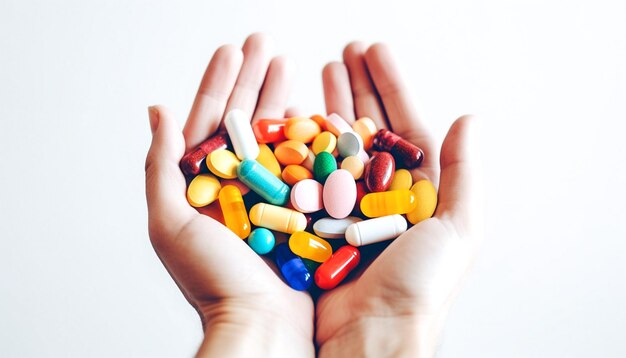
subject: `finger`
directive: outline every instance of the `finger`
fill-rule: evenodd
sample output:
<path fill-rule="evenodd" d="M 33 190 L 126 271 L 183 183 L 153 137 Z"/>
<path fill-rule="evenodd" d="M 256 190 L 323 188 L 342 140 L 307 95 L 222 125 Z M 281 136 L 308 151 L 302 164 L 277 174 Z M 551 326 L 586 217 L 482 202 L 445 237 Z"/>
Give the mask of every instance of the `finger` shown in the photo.
<path fill-rule="evenodd" d="M 377 128 L 387 128 L 388 126 L 378 95 L 375 90 L 365 63 L 364 55 L 366 47 L 362 42 L 352 42 L 345 47 L 343 54 L 344 62 L 348 70 L 351 86 L 356 118 L 367 117 L 371 118 L 376 124 Z"/>
<path fill-rule="evenodd" d="M 260 97 L 253 117 L 253 121 L 262 118 L 280 118 L 284 116 L 285 111 L 293 82 L 295 67 L 292 61 L 288 58 L 283 56 L 273 58 L 270 63 L 266 78 L 262 88 Z"/>
<path fill-rule="evenodd" d="M 325 66 L 322 73 L 323 85 L 327 114 L 336 113 L 349 123 L 353 123 L 355 121 L 353 100 L 351 92 L 349 75 L 346 67 L 343 63 L 335 62 L 331 62 Z"/>
<path fill-rule="evenodd" d="M 382 100 L 386 114 L 393 131 L 411 141 L 425 151 L 425 160 L 429 160 L 434 150 L 432 141 L 410 97 L 402 79 L 401 75 L 389 50 L 385 44 L 374 44 L 365 52 L 365 60 L 376 89 Z"/>
<path fill-rule="evenodd" d="M 467 234 L 476 229 L 475 225 L 481 223 L 482 203 L 482 189 L 480 177 L 480 161 L 478 132 L 476 120 L 473 116 L 462 116 L 452 125 L 443 143 L 441 153 L 441 179 L 439 187 L 439 201 L 435 216 L 442 219 L 448 219 L 454 222 L 458 228 Z"/>
<path fill-rule="evenodd" d="M 256 33 L 249 36 L 246 40 L 243 46 L 244 61 L 240 72 L 226 108 L 226 113 L 234 109 L 238 109 L 242 110 L 249 115 L 251 119 L 256 106 L 260 91 L 267 73 L 271 58 L 271 41 L 267 35 L 260 33 Z"/>
<path fill-rule="evenodd" d="M 151 229 L 162 233 L 175 232 L 186 223 L 195 212 L 187 203 L 185 193 L 186 183 L 183 175 L 179 168 L 178 164 L 184 152 L 184 139 L 174 119 L 168 110 L 161 106 L 149 107 L 150 122 L 153 133 L 152 143 L 147 155 L 145 167 L 146 179 L 146 193 L 149 217 L 149 225 Z"/>
<path fill-rule="evenodd" d="M 243 60 L 243 55 L 240 49 L 232 45 L 226 45 L 219 48 L 213 56 L 205 72 L 191 110 L 187 121 L 183 130 L 187 150 L 194 148 L 201 142 L 214 132 L 218 127 L 222 118 L 227 102 L 237 79 Z"/>
<path fill-rule="evenodd" d="M 303 116 L 303 112 L 300 108 L 294 107 L 290 107 L 286 109 L 284 117 L 287 118 L 301 116 Z"/>

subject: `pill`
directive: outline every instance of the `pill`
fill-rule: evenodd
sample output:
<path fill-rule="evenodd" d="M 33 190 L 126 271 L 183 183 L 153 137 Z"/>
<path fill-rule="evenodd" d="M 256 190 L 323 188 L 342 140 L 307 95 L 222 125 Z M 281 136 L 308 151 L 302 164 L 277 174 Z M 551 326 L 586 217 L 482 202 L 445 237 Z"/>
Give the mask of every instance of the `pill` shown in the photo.
<path fill-rule="evenodd" d="M 256 193 L 271 204 L 280 205 L 284 205 L 289 200 L 290 188 L 267 169 L 254 160 L 250 160 L 246 159 L 241 162 L 237 169 L 237 175 L 240 180 Z"/>
<path fill-rule="evenodd" d="M 240 162 L 235 154 L 225 149 L 220 149 L 212 152 L 206 158 L 206 164 L 209 170 L 215 175 L 221 178 L 228 179 L 233 179 L 237 177 L 236 169 Z"/>
<path fill-rule="evenodd" d="M 241 192 L 239 190 L 235 185 L 228 185 L 223 187 L 222 187 L 219 193 L 219 203 L 223 214 L 225 225 L 238 236 L 244 240 L 250 233 L 251 227 L 246 210 Z"/>
<path fill-rule="evenodd" d="M 282 177 L 283 181 L 289 185 L 293 186 L 298 182 L 305 179 L 313 179 L 313 174 L 309 170 L 304 167 L 300 165 L 288 165 L 283 169 L 282 173 Z"/>
<path fill-rule="evenodd" d="M 230 143 L 227 132 L 222 130 L 210 137 L 193 150 L 183 156 L 180 162 L 180 167 L 184 174 L 190 176 L 199 174 L 202 168 L 202 164 L 203 164 L 207 155 L 216 150 L 221 149 L 226 149 Z"/>
<path fill-rule="evenodd" d="M 393 239 L 397 237 L 407 230 L 407 223 L 403 216 L 395 214 L 397 215 L 384 216 L 377 218 L 365 220 L 352 224 L 346 229 L 345 237 L 347 242 L 351 245 L 356 247 Z"/>
<path fill-rule="evenodd" d="M 259 154 L 259 148 L 249 120 L 249 116 L 245 114 L 242 110 L 235 109 L 228 112 L 224 121 L 225 126 L 233 146 L 235 153 L 240 160 L 249 159 L 255 160 Z"/>
<path fill-rule="evenodd" d="M 396 214 L 404 214 L 412 211 L 416 208 L 417 202 L 416 204 L 415 196 L 411 190 L 405 189 L 397 190 L 371 193 L 364 196 L 360 203 L 361 212 L 366 216 L 371 218 L 391 215 Z"/>
<path fill-rule="evenodd" d="M 306 258 L 318 262 L 325 262 L 332 254 L 332 247 L 327 241 L 313 234 L 303 231 L 297 231 L 292 234 L 289 239 L 289 247 L 293 253 L 303 258 Z"/>
<path fill-rule="evenodd" d="M 322 197 L 323 186 L 320 183 L 312 179 L 305 179 L 296 183 L 293 187 L 290 195 L 291 203 L 295 209 L 303 213 L 310 213 L 318 211 L 324 208 Z"/>
<path fill-rule="evenodd" d="M 310 171 L 313 172 L 314 168 L 314 162 L 316 157 L 315 153 L 311 150 L 309 150 L 309 151 L 306 158 L 305 159 L 300 165 L 301 165 Z"/>
<path fill-rule="evenodd" d="M 415 196 L 417 205 L 415 209 L 407 214 L 407 219 L 413 224 L 414 224 L 431 217 L 434 213 L 437 206 L 437 193 L 433 184 L 427 180 L 420 180 L 413 185 L 411 189 Z"/>
<path fill-rule="evenodd" d="M 290 209 L 265 203 L 258 203 L 251 208 L 249 214 L 249 218 L 254 225 L 290 234 L 299 231 L 305 230 L 307 225 L 307 220 L 304 214 Z"/>
<path fill-rule="evenodd" d="M 385 152 L 377 152 L 371 159 L 365 168 L 364 174 L 365 184 L 370 192 L 379 192 L 387 190 L 391 183 L 395 169 L 395 164 L 393 156 L 389 153 Z"/>
<path fill-rule="evenodd" d="M 347 156 L 341 163 L 341 169 L 344 169 L 350 172 L 355 180 L 357 180 L 361 178 L 363 174 L 364 170 L 364 163 L 356 156 Z"/>
<path fill-rule="evenodd" d="M 340 169 L 332 172 L 328 177 L 323 188 L 323 199 L 324 207 L 330 216 L 337 219 L 341 219 L 347 217 L 351 212 L 355 204 L 357 195 L 356 190 L 356 185 L 353 177 L 351 173 L 344 169 Z"/>
<path fill-rule="evenodd" d="M 328 176 L 337 169 L 337 163 L 335 158 L 330 153 L 326 152 L 320 152 L 315 158 L 313 169 L 314 178 L 318 181 L 323 184 Z"/>
<path fill-rule="evenodd" d="M 284 129 L 285 129 L 286 121 L 285 119 L 259 119 L 252 124 L 253 131 L 257 142 L 261 144 L 281 142 L 286 140 Z"/>
<path fill-rule="evenodd" d="M 314 281 L 318 287 L 324 290 L 329 290 L 337 286 L 340 282 L 344 280 L 348 274 L 358 266 L 360 259 L 360 253 L 357 248 L 349 245 L 347 245 L 340 248 L 327 260 L 321 264 L 315 272 L 314 277 Z"/>
<path fill-rule="evenodd" d="M 324 116 L 317 114 L 316 114 L 309 117 L 313 120 L 319 125 L 322 131 L 326 130 L 326 118 L 324 118 Z"/>
<path fill-rule="evenodd" d="M 331 153 L 335 151 L 337 143 L 337 139 L 334 134 L 328 131 L 325 131 L 317 135 L 312 144 L 311 148 L 314 154 L 317 154 L 323 151 Z"/>
<path fill-rule="evenodd" d="M 293 117 L 289 118 L 285 126 L 285 134 L 286 138 L 299 141 L 304 143 L 308 143 L 312 142 L 317 135 L 321 133 L 321 128 L 317 122 L 311 119 L 302 117 Z"/>
<path fill-rule="evenodd" d="M 393 190 L 410 189 L 412 185 L 412 176 L 410 172 L 406 169 L 397 169 L 394 174 L 392 181 L 390 185 L 389 190 Z"/>
<path fill-rule="evenodd" d="M 361 221 L 359 217 L 349 216 L 342 219 L 327 218 L 323 218 L 314 222 L 313 229 L 316 235 L 323 238 L 328 239 L 339 239 L 344 238 L 345 232 L 348 226 L 354 223 Z"/>
<path fill-rule="evenodd" d="M 363 143 L 361 137 L 357 133 L 353 132 L 345 132 L 340 135 L 337 140 L 337 147 L 339 155 L 345 158 L 345 157 L 352 156 L 356 155 L 363 150 Z"/>
<path fill-rule="evenodd" d="M 361 150 L 356 156 L 366 165 L 370 160 L 370 156 L 368 154 L 365 150 Z"/>
<path fill-rule="evenodd" d="M 187 189 L 187 199 L 190 205 L 197 207 L 201 207 L 209 205 L 218 198 L 218 195 L 221 188 L 221 185 L 217 178 L 211 174 L 199 174 L 192 180 Z"/>
<path fill-rule="evenodd" d="M 295 140 L 289 140 L 282 142 L 275 147 L 274 154 L 280 163 L 284 165 L 297 164 L 301 164 L 306 158 L 308 154 L 309 150 L 306 145 L 302 142 Z"/>
<path fill-rule="evenodd" d="M 326 129 L 332 133 L 338 138 L 342 133 L 349 132 L 353 132 L 352 128 L 342 117 L 335 113 L 331 113 L 326 119 L 325 123 Z"/>
<path fill-rule="evenodd" d="M 279 163 L 274 154 L 267 144 L 259 144 L 259 155 L 256 160 L 263 166 L 280 179 L 281 177 L 281 168 Z"/>
<path fill-rule="evenodd" d="M 352 128 L 354 131 L 360 135 L 363 141 L 364 149 L 369 150 L 372 146 L 374 137 L 377 132 L 376 126 L 373 120 L 367 117 L 362 117 L 353 123 Z"/>
<path fill-rule="evenodd" d="M 239 180 L 237 179 L 221 179 L 220 182 L 222 186 L 230 185 L 234 185 L 235 186 L 240 190 L 241 194 L 245 196 L 249 191 L 250 193 L 250 188 Z"/>
<path fill-rule="evenodd" d="M 356 182 L 357 197 L 355 205 L 351 213 L 353 215 L 358 216 L 362 216 L 362 213 L 360 209 L 360 203 L 363 197 L 368 193 L 367 188 L 364 181 L 360 180 Z"/>
<path fill-rule="evenodd" d="M 293 289 L 301 291 L 307 290 L 311 285 L 313 281 L 313 278 L 301 258 L 292 253 L 287 244 L 284 243 L 277 246 L 275 252 L 275 260 L 276 264 L 287 284 Z"/>
<path fill-rule="evenodd" d="M 393 155 L 397 162 L 405 167 L 410 169 L 418 167 L 424 159 L 424 153 L 420 148 L 390 131 L 385 129 L 381 129 L 376 134 L 373 142 L 374 146 L 380 150 L 389 152 Z"/>
<path fill-rule="evenodd" d="M 275 237 L 273 233 L 269 230 L 265 228 L 257 228 L 251 232 L 248 238 L 248 243 L 251 248 L 255 252 L 260 255 L 264 255 L 268 253 L 273 249 L 275 242 Z"/>

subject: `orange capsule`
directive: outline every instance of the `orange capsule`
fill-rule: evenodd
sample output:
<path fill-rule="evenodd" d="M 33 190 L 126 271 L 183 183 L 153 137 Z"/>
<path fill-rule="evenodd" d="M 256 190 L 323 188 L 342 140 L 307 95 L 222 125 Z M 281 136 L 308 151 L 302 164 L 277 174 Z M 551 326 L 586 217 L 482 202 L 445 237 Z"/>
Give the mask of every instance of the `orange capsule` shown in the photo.
<path fill-rule="evenodd" d="M 238 236 L 243 239 L 247 238 L 250 234 L 251 228 L 250 222 L 248 216 L 240 190 L 235 185 L 227 185 L 222 187 L 219 193 L 219 201 L 226 226 Z"/>
<path fill-rule="evenodd" d="M 286 124 L 287 120 L 283 119 L 258 119 L 253 125 L 253 131 L 256 139 L 258 143 L 273 143 L 280 142 L 286 140 L 284 129 Z"/>

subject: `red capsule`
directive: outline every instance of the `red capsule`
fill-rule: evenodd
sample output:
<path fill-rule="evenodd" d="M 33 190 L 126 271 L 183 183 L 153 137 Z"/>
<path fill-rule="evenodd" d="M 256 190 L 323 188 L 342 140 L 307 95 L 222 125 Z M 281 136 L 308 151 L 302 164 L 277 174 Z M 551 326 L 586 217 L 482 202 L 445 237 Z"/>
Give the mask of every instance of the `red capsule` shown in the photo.
<path fill-rule="evenodd" d="M 180 162 L 180 167 L 184 174 L 190 176 L 196 175 L 201 172 L 202 165 L 207 155 L 216 150 L 221 149 L 226 149 L 230 144 L 229 138 L 227 133 L 225 130 L 221 130 L 203 142 L 195 149 L 183 156 Z"/>
<path fill-rule="evenodd" d="M 365 168 L 364 177 L 366 186 L 370 192 L 379 192 L 386 191 L 391 184 L 395 170 L 395 164 L 393 156 L 387 152 L 376 152 L 373 156 Z"/>
<path fill-rule="evenodd" d="M 356 182 L 357 196 L 355 205 L 351 213 L 351 215 L 357 216 L 361 216 L 362 214 L 361 210 L 360 209 L 360 204 L 361 200 L 368 192 L 367 193 L 367 188 L 364 181 L 360 180 Z"/>
<path fill-rule="evenodd" d="M 330 258 L 319 266 L 315 273 L 314 279 L 317 286 L 322 289 L 329 290 L 335 287 L 355 268 L 356 268 L 360 260 L 360 253 L 357 248 L 349 245 L 346 245 L 337 250 Z"/>
<path fill-rule="evenodd" d="M 375 136 L 373 142 L 374 145 L 377 149 L 390 152 L 394 157 L 396 161 L 400 163 L 405 167 L 410 169 L 418 167 L 423 162 L 424 154 L 420 148 L 387 129 L 380 129 Z"/>
<path fill-rule="evenodd" d="M 257 142 L 262 144 L 267 143 L 274 143 L 284 141 L 286 140 L 285 131 L 284 131 L 287 120 L 285 119 L 258 119 L 253 125 L 253 131 L 255 135 Z"/>

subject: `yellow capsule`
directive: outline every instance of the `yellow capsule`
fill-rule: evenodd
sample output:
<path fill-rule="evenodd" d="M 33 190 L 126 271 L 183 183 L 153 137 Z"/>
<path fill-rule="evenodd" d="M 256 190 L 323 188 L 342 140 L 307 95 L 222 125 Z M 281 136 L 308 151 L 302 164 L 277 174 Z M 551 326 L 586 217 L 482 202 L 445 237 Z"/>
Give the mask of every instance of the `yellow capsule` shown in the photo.
<path fill-rule="evenodd" d="M 217 199 L 221 186 L 221 185 L 217 178 L 211 174 L 198 174 L 191 182 L 187 190 L 187 199 L 190 205 L 194 207 L 202 207 L 210 204 Z"/>
<path fill-rule="evenodd" d="M 433 184 L 427 180 L 420 180 L 412 186 L 411 190 L 415 196 L 417 204 L 414 210 L 407 213 L 407 219 L 413 224 L 414 224 L 431 217 L 434 213 L 437 206 L 437 192 Z"/>
<path fill-rule="evenodd" d="M 297 231 L 304 231 L 307 225 L 307 220 L 304 214 L 291 209 L 286 208 L 265 203 L 258 203 L 251 208 L 249 215 L 250 219 L 254 225 L 267 228 L 273 230 L 291 234 Z"/>
<path fill-rule="evenodd" d="M 344 169 L 350 172 L 356 181 L 362 177 L 364 170 L 364 164 L 361 159 L 356 156 L 349 156 L 344 159 L 341 163 L 341 169 Z"/>
<path fill-rule="evenodd" d="M 311 149 L 316 155 L 323 151 L 331 153 L 335 150 L 337 142 L 335 135 L 328 131 L 324 131 L 315 137 Z"/>
<path fill-rule="evenodd" d="M 370 218 L 386 216 L 396 214 L 404 214 L 410 212 L 415 209 L 416 205 L 415 194 L 410 190 L 396 190 L 392 191 L 379 192 L 366 194 L 362 199 L 360 204 L 360 208 L 363 214 Z"/>
<path fill-rule="evenodd" d="M 243 239 L 247 238 L 250 234 L 251 228 L 241 192 L 235 185 L 226 185 L 219 191 L 219 202 L 224 219 L 225 225 L 238 236 Z"/>
<path fill-rule="evenodd" d="M 389 190 L 409 190 L 412 185 L 412 177 L 410 172 L 406 169 L 399 169 L 395 171 Z"/>
<path fill-rule="evenodd" d="M 281 168 L 279 163 L 274 154 L 267 144 L 259 144 L 259 151 L 260 149 L 259 155 L 256 160 L 258 162 L 264 167 L 269 170 L 269 171 L 280 179 L 281 177 Z"/>
<path fill-rule="evenodd" d="M 299 231 L 293 233 L 289 239 L 289 247 L 293 253 L 301 257 L 318 262 L 324 262 L 332 256 L 332 247 L 327 241 L 313 234 L 303 231 Z"/>
<path fill-rule="evenodd" d="M 233 179 L 237 177 L 237 167 L 240 162 L 235 154 L 225 149 L 220 149 L 210 153 L 207 157 L 205 161 L 208 168 L 212 173 L 221 178 L 228 179 Z"/>

